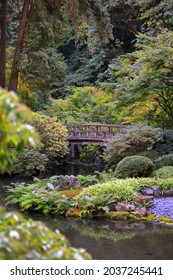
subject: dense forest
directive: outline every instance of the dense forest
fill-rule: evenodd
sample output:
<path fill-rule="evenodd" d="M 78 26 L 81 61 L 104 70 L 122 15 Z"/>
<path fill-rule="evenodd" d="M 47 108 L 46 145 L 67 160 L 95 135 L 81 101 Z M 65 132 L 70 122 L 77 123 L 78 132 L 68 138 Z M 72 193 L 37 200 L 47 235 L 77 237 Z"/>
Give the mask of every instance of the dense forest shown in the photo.
<path fill-rule="evenodd" d="M 16 166 L 12 168 L 12 172 L 22 170 L 25 161 L 29 169 L 38 169 L 42 171 L 49 160 L 58 162 L 67 152 L 67 145 L 64 141 L 67 137 L 67 132 L 62 125 L 66 123 L 90 123 L 140 125 L 150 125 L 164 129 L 171 129 L 173 124 L 173 35 L 172 31 L 173 23 L 173 1 L 152 0 L 148 1 L 140 0 L 99 0 L 95 1 L 75 0 L 64 1 L 58 0 L 45 1 L 41 0 L 37 1 L 31 0 L 19 1 L 1 1 L 0 9 L 1 33 L 0 70 L 0 87 L 16 92 L 20 102 L 24 104 L 31 110 L 27 118 L 27 123 L 34 126 L 41 136 L 42 142 L 35 152 L 31 147 L 25 148 L 25 152 L 19 156 Z"/>
<path fill-rule="evenodd" d="M 150 0 L 146 1 L 141 0 L 117 1 L 107 0 L 89 1 L 79 0 L 62 1 L 58 0 L 46 1 L 14 1 L 1 1 L 1 39 L 0 70 L 0 86 L 16 91 L 21 101 L 34 111 L 38 111 L 50 116 L 56 116 L 59 121 L 71 123 L 78 122 L 124 123 L 128 124 L 139 123 L 148 123 L 162 127 L 171 127 L 173 119 L 172 72 L 172 47 L 173 5 L 171 0 L 165 1 Z"/>

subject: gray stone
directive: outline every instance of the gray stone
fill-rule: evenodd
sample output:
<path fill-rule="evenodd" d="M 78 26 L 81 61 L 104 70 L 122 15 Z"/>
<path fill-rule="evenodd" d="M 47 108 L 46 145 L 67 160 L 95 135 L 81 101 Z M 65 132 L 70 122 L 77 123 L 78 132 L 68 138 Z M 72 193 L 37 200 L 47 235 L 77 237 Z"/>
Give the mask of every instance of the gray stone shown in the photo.
<path fill-rule="evenodd" d="M 146 188 L 142 190 L 143 195 L 145 195 L 150 196 L 151 194 L 151 196 L 155 194 L 154 193 L 153 189 L 149 188 Z"/>
<path fill-rule="evenodd" d="M 150 204 L 153 203 L 154 205 L 154 196 L 139 195 L 136 195 L 135 202 L 137 205 L 145 206 L 149 204 L 150 202 Z"/>
<path fill-rule="evenodd" d="M 163 193 L 163 197 L 172 197 L 173 195 L 173 190 L 168 190 Z"/>
<path fill-rule="evenodd" d="M 161 188 L 159 186 L 155 185 L 151 188 L 153 189 L 153 193 L 155 197 L 159 197 L 161 192 Z"/>
<path fill-rule="evenodd" d="M 112 202 L 108 204 L 109 209 L 110 213 L 111 211 L 115 211 L 116 210 L 115 206 L 115 202 Z"/>
<path fill-rule="evenodd" d="M 116 207 L 116 211 L 123 211 L 121 212 L 128 211 L 129 212 L 134 211 L 135 207 L 133 204 L 125 203 L 118 202 L 115 207 Z"/>
<path fill-rule="evenodd" d="M 142 207 L 140 208 L 136 208 L 134 212 L 135 215 L 141 217 L 146 216 L 147 211 L 146 207 Z"/>

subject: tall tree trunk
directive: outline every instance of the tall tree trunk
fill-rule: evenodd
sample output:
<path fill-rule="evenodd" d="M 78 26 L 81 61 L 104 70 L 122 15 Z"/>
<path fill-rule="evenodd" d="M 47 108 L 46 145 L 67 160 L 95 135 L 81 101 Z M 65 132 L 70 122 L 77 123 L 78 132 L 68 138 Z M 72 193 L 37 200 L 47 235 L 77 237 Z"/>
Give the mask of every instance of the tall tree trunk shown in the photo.
<path fill-rule="evenodd" d="M 18 79 L 19 71 L 18 64 L 19 56 L 22 50 L 23 41 L 24 37 L 25 30 L 29 8 L 30 0 L 25 0 L 24 3 L 23 8 L 22 15 L 19 26 L 18 36 L 15 49 L 13 61 L 12 67 L 9 84 L 9 90 L 17 91 Z"/>
<path fill-rule="evenodd" d="M 6 28 L 7 20 L 7 0 L 3 0 L 1 1 L 2 5 L 2 11 L 1 28 L 1 37 L 0 54 L 0 87 L 5 88 L 5 80 L 6 62 L 6 44 L 7 32 Z"/>

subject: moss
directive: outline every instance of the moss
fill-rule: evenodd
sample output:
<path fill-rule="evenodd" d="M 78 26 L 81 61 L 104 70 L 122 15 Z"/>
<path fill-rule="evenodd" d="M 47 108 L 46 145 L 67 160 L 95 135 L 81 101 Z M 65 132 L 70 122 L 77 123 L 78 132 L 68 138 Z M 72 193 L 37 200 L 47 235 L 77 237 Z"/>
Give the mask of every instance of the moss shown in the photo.
<path fill-rule="evenodd" d="M 117 212 L 112 212 L 104 213 L 103 215 L 104 217 L 113 219 L 118 220 L 127 220 L 129 216 L 129 212 L 127 211 L 122 212 L 116 211 Z"/>
<path fill-rule="evenodd" d="M 70 190 L 66 190 L 60 191 L 61 194 L 71 198 L 76 196 L 79 195 L 82 190 L 83 189 L 68 189 Z"/>
<path fill-rule="evenodd" d="M 93 218 L 93 216 L 92 211 L 88 210 L 83 210 L 75 208 L 71 208 L 66 212 L 66 216 L 69 217 L 80 218 L 84 217 L 87 218 L 85 217 L 89 218 Z"/>
<path fill-rule="evenodd" d="M 173 219 L 163 216 L 160 216 L 156 219 L 158 220 L 165 223 L 173 223 Z"/>

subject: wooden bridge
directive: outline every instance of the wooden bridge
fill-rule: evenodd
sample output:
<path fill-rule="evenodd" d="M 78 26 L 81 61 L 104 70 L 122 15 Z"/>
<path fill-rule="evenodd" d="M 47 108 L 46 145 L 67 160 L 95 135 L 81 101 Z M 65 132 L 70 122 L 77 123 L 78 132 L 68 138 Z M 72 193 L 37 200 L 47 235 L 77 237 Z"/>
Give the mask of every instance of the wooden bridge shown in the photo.
<path fill-rule="evenodd" d="M 102 146 L 106 145 L 106 140 L 113 138 L 116 134 L 118 132 L 127 127 L 128 126 L 123 125 L 119 125 L 101 124 L 66 124 L 66 126 L 68 130 L 69 136 L 68 140 L 72 146 L 72 144 L 87 145 L 102 145 Z"/>

